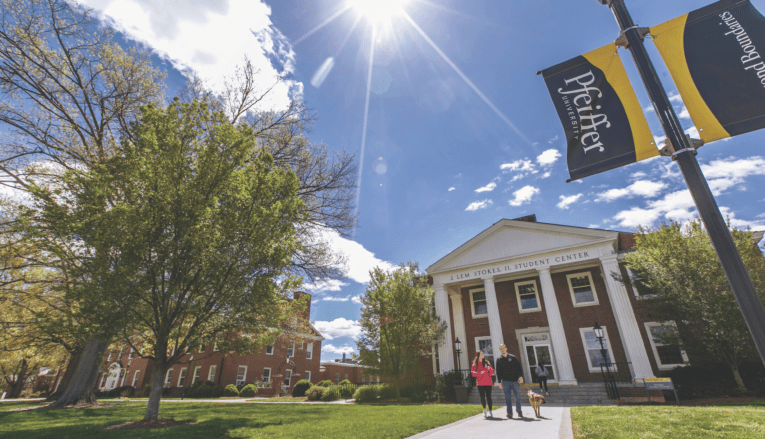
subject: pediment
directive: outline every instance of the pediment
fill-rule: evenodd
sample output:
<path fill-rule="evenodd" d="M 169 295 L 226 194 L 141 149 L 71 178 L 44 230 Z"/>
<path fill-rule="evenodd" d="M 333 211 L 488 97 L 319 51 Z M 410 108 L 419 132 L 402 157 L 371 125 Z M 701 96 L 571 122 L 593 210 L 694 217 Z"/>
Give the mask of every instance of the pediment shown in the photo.
<path fill-rule="evenodd" d="M 522 221 L 508 220 L 501 220 L 427 268 L 428 275 L 461 268 L 520 257 L 549 252 L 559 249 L 579 247 L 611 240 L 615 241 L 618 237 L 618 232 Z"/>

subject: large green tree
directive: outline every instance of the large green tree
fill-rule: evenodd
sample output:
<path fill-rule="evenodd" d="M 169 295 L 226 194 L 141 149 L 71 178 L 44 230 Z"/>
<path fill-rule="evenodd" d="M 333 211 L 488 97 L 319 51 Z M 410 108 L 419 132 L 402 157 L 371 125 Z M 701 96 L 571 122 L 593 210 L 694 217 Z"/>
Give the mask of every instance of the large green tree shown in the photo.
<path fill-rule="evenodd" d="M 363 305 L 361 318 L 358 322 L 363 333 L 357 343 L 360 364 L 370 367 L 365 372 L 370 375 L 380 375 L 391 378 L 399 391 L 402 377 L 409 373 L 417 372 L 420 358 L 431 353 L 433 345 L 438 343 L 442 338 L 447 326 L 435 313 L 434 302 L 434 291 L 428 283 L 425 275 L 419 272 L 417 263 L 410 263 L 386 271 L 376 267 L 370 273 L 371 280 L 361 300 Z"/>
<path fill-rule="evenodd" d="M 76 264 L 90 282 L 75 290 L 81 307 L 95 310 L 107 304 L 124 316 L 117 326 L 125 329 L 121 337 L 132 344 L 139 339 L 144 345 L 136 346 L 144 357 L 153 360 L 154 366 L 145 420 L 157 419 L 166 370 L 181 359 L 186 349 L 202 339 L 217 338 L 222 350 L 245 352 L 257 348 L 262 341 L 273 336 L 285 314 L 287 293 L 297 281 L 284 273 L 299 246 L 295 227 L 306 219 L 304 203 L 296 196 L 299 181 L 293 172 L 275 167 L 271 155 L 262 151 L 250 126 L 232 126 L 222 113 L 211 114 L 203 103 L 181 103 L 177 100 L 166 108 L 147 105 L 116 154 L 104 163 L 84 171 L 70 171 L 57 188 L 39 187 L 36 206 L 26 209 L 22 217 L 37 228 L 48 227 L 42 234 L 57 233 L 62 240 L 80 243 Z"/>
<path fill-rule="evenodd" d="M 666 330 L 663 342 L 682 345 L 691 355 L 692 361 L 717 363 L 729 367 L 738 386 L 745 389 L 738 367 L 748 358 L 756 358 L 756 353 L 752 338 L 705 229 L 699 219 L 684 224 L 675 222 L 651 228 L 641 227 L 635 235 L 636 250 L 626 256 L 627 267 L 635 273 L 634 284 L 641 292 L 654 294 L 656 303 L 653 312 L 677 322 L 681 333 Z M 765 258 L 753 240 L 751 232 L 732 229 L 732 235 L 761 299 L 765 302 Z"/>

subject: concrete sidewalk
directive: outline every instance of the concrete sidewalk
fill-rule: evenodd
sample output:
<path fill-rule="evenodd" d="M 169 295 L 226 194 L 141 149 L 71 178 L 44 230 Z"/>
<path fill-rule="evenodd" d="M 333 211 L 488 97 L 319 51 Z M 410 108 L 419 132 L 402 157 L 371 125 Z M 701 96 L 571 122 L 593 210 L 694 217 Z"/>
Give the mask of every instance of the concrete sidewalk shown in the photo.
<path fill-rule="evenodd" d="M 570 414 L 570 409 L 566 407 L 552 407 L 548 408 L 543 405 L 541 409 L 542 418 L 533 417 L 533 409 L 524 406 L 524 416 L 532 416 L 520 419 L 514 414 L 515 418 L 511 419 L 506 418 L 507 413 L 505 408 L 494 409 L 494 418 L 484 418 L 483 414 L 476 415 L 438 428 L 426 431 L 410 437 L 409 439 L 439 439 L 472 438 L 486 439 L 511 437 L 515 439 L 573 439 Z"/>

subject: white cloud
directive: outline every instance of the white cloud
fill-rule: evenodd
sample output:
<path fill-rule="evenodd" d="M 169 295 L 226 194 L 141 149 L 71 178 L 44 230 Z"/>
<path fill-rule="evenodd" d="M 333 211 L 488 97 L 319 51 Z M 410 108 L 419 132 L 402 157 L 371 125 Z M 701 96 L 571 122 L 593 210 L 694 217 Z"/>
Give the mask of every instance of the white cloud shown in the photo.
<path fill-rule="evenodd" d="M 322 352 L 337 354 L 351 354 L 355 353 L 354 348 L 349 346 L 339 347 L 327 344 L 322 346 Z"/>
<path fill-rule="evenodd" d="M 548 166 L 553 164 L 561 157 L 561 153 L 556 149 L 548 149 L 538 156 L 537 155 L 536 161 L 542 166 Z"/>
<path fill-rule="evenodd" d="M 621 211 L 614 216 L 614 219 L 619 221 L 620 226 L 630 228 L 634 228 L 640 225 L 652 225 L 659 217 L 661 212 L 651 209 L 644 209 L 637 207 L 633 207 L 629 210 Z"/>
<path fill-rule="evenodd" d="M 341 291 L 343 287 L 347 286 L 348 283 L 335 279 L 323 279 L 311 284 L 304 284 L 303 288 L 309 292 L 337 291 Z"/>
<path fill-rule="evenodd" d="M 479 193 L 484 192 L 491 191 L 495 189 L 497 185 L 495 182 L 491 182 L 485 186 L 475 190 L 475 192 Z"/>
<path fill-rule="evenodd" d="M 512 206 L 519 206 L 530 202 L 534 195 L 538 194 L 541 189 L 528 185 L 512 193 L 516 197 L 512 200 L 509 200 L 509 204 Z"/>
<path fill-rule="evenodd" d="M 542 179 L 543 179 L 547 178 L 551 176 L 551 171 L 547 171 L 539 177 L 537 178 Z"/>
<path fill-rule="evenodd" d="M 377 258 L 374 253 L 366 249 L 360 244 L 354 241 L 344 238 L 334 231 L 330 230 L 325 230 L 323 234 L 323 238 L 333 250 L 345 254 L 347 258 L 347 263 L 345 267 L 344 273 L 347 278 L 359 283 L 365 283 L 369 282 L 369 271 L 375 267 L 379 267 L 384 270 L 392 269 L 395 265 L 391 263 Z"/>
<path fill-rule="evenodd" d="M 289 42 L 272 24 L 270 18 L 271 8 L 262 1 L 243 0 L 180 2 L 173 0 L 80 0 L 81 4 L 95 9 L 98 16 L 110 26 L 123 33 L 129 38 L 145 44 L 161 57 L 171 62 L 179 71 L 196 70 L 213 91 L 221 91 L 224 77 L 231 76 L 236 66 L 242 64 L 245 55 L 249 58 L 256 70 L 260 70 L 258 87 L 262 91 L 274 85 L 279 71 L 290 72 L 294 70 L 294 53 Z M 286 107 L 292 93 L 301 93 L 303 84 L 287 81 L 277 85 L 259 105 L 264 109 L 280 109 Z"/>
<path fill-rule="evenodd" d="M 493 204 L 493 201 L 489 199 L 485 199 L 487 200 L 473 202 L 464 210 L 469 211 L 475 211 L 481 209 L 486 208 Z"/>
<path fill-rule="evenodd" d="M 631 178 L 640 179 L 638 178 L 646 177 L 647 175 L 646 173 L 642 171 L 638 171 L 630 175 Z"/>
<path fill-rule="evenodd" d="M 317 321 L 312 324 L 327 340 L 331 340 L 337 337 L 350 337 L 357 340 L 361 333 L 361 328 L 358 323 L 358 321 L 348 320 L 342 317 L 340 317 L 332 321 Z"/>
<path fill-rule="evenodd" d="M 350 300 L 350 296 L 342 297 L 338 297 L 326 296 L 320 299 L 323 301 L 329 301 L 342 302 L 346 302 Z"/>
<path fill-rule="evenodd" d="M 580 199 L 583 195 L 582 193 L 576 195 L 566 196 L 562 195 L 559 197 L 561 201 L 555 206 L 559 208 L 560 209 L 568 209 L 570 205 L 574 203 Z"/>
<path fill-rule="evenodd" d="M 453 187 L 451 187 L 447 190 L 450 192 L 455 190 L 457 188 Z"/>
<path fill-rule="evenodd" d="M 536 170 L 531 160 L 524 159 L 522 160 L 517 160 L 513 162 L 502 164 L 500 167 L 501 170 L 512 171 L 527 171 L 532 172 Z"/>
<path fill-rule="evenodd" d="M 625 188 L 616 188 L 600 193 L 595 200 L 597 202 L 611 202 L 620 198 L 638 196 L 650 198 L 658 196 L 660 191 L 667 187 L 667 183 L 663 182 L 654 182 L 647 180 L 639 180 Z"/>
<path fill-rule="evenodd" d="M 358 304 L 362 304 L 362 299 L 361 301 L 362 295 L 356 295 L 358 296 L 353 296 L 351 299 L 352 302 Z"/>
<path fill-rule="evenodd" d="M 549 141 L 548 139 L 548 143 L 552 143 L 558 140 L 559 139 L 559 135 L 554 136 L 556 137 L 550 139 Z"/>
<path fill-rule="evenodd" d="M 683 106 L 682 110 L 677 114 L 678 118 L 683 119 L 691 119 L 690 115 L 687 109 L 687 107 Z"/>

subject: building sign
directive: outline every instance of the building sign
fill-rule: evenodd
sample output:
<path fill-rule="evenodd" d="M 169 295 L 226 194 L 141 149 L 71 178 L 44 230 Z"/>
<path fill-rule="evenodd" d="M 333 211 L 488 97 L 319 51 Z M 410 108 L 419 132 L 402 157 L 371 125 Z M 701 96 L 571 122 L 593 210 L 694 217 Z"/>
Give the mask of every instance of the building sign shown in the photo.
<path fill-rule="evenodd" d="M 651 28 L 650 32 L 659 51 L 667 66 L 702 140 L 709 142 L 738 135 L 765 127 L 765 19 L 748 0 L 722 0 Z"/>
<path fill-rule="evenodd" d="M 450 275 L 450 281 L 454 281 L 468 279 L 476 279 L 488 275 L 517 272 L 532 269 L 548 268 L 552 265 L 562 264 L 568 262 L 591 259 L 599 256 L 592 254 L 592 251 L 578 251 L 542 258 L 533 258 L 522 260 L 516 263 L 500 265 L 493 267 L 462 272 Z"/>
<path fill-rule="evenodd" d="M 649 390 L 670 390 L 674 392 L 678 406 L 679 404 L 679 400 L 676 391 L 670 378 L 644 378 L 644 382 L 646 394 L 650 403 L 651 401 Z"/>
<path fill-rule="evenodd" d="M 571 181 L 659 155 L 641 107 L 635 95 L 613 42 L 608 45 L 541 71 L 564 129 L 567 145 L 567 162 Z"/>

